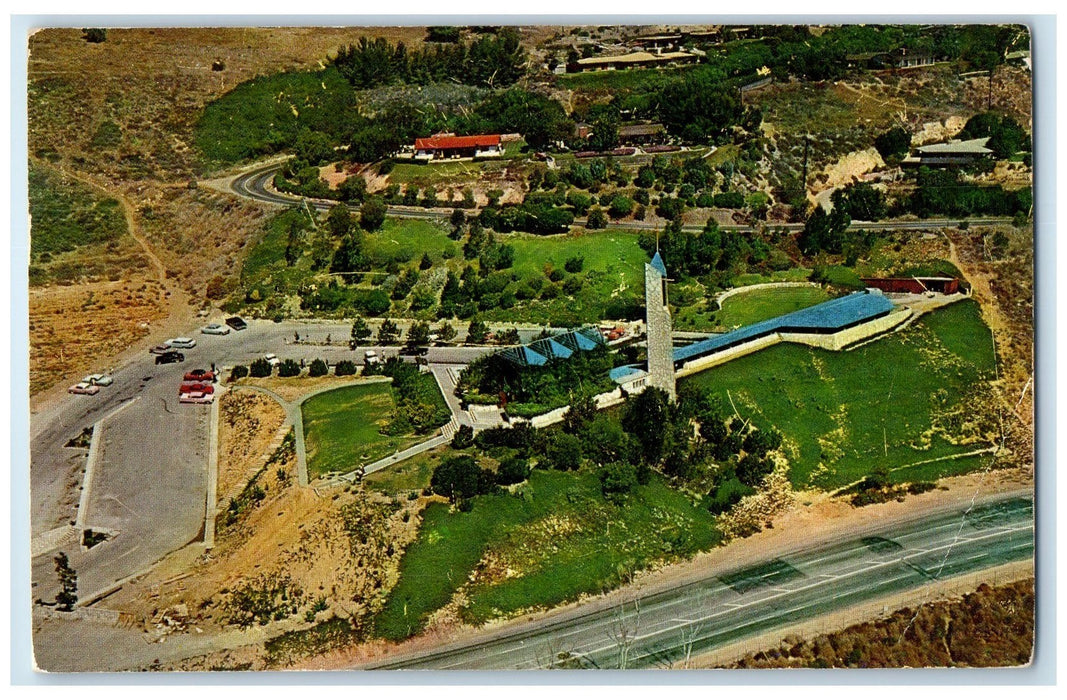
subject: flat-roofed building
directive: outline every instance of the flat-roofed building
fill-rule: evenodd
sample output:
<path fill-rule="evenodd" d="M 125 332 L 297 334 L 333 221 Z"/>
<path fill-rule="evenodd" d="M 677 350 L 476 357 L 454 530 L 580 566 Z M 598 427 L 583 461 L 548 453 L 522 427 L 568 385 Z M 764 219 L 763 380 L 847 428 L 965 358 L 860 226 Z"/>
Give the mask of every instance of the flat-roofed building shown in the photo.
<path fill-rule="evenodd" d="M 693 53 L 682 51 L 675 51 L 656 53 L 651 53 L 644 50 L 632 53 L 614 56 L 598 56 L 579 59 L 575 62 L 568 64 L 568 73 L 592 71 L 626 69 L 625 68 L 682 65 L 697 62 L 700 57 Z"/>
<path fill-rule="evenodd" d="M 924 145 L 915 149 L 916 153 L 902 160 L 902 164 L 911 165 L 930 165 L 934 166 L 951 165 L 962 165 L 969 164 L 992 155 L 993 151 L 987 147 L 988 137 L 966 140 L 951 140 L 947 142 Z"/>

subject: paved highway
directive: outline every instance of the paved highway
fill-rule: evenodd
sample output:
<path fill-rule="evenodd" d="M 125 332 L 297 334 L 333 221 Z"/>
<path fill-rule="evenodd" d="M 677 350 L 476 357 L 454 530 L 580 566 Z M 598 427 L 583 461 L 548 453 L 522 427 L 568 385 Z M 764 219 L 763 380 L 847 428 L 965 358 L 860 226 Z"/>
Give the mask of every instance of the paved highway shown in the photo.
<path fill-rule="evenodd" d="M 281 163 L 274 161 L 267 164 L 256 165 L 222 182 L 222 189 L 236 195 L 264 203 L 289 207 L 305 203 L 320 211 L 326 211 L 338 203 L 333 201 L 310 199 L 277 191 L 272 185 L 275 174 L 283 167 Z M 958 225 L 961 218 L 947 219 L 931 219 L 908 221 L 891 221 L 873 222 L 853 221 L 850 228 L 858 230 L 935 230 Z M 451 213 L 451 208 L 433 210 L 417 207 L 392 205 L 388 207 L 389 215 L 395 217 L 447 221 Z M 611 222 L 611 228 L 638 231 L 657 231 L 662 229 L 662 225 L 636 221 Z M 1012 219 L 1008 217 L 975 217 L 966 219 L 972 225 L 987 225 L 1010 224 Z M 790 231 L 801 231 L 804 223 L 770 224 L 770 228 L 783 228 Z M 719 227 L 724 230 L 751 230 L 753 226 L 728 224 Z M 703 230 L 703 224 L 683 225 L 683 230 L 698 232 Z M 584 218 L 576 218 L 575 225 L 584 225 Z"/>
<path fill-rule="evenodd" d="M 533 623 L 524 623 L 505 631 L 484 635 L 483 640 L 437 651 L 390 660 L 374 668 L 433 669 L 659 668 L 771 630 L 955 576 L 981 571 L 1005 563 L 1032 558 L 1034 551 L 1033 508 L 1031 499 L 1017 497 L 986 502 L 968 509 L 962 507 L 918 521 L 903 523 L 859 537 L 775 558 L 741 570 L 709 571 L 706 577 L 674 589 L 639 595 L 624 605 L 606 608 L 589 605 Z"/>

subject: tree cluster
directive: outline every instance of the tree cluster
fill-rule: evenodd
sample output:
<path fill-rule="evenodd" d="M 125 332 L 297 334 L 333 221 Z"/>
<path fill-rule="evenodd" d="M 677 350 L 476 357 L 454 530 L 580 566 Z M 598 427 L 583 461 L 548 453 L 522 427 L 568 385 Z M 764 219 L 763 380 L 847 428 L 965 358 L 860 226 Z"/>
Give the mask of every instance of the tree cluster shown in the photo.
<path fill-rule="evenodd" d="M 518 31 L 511 27 L 505 27 L 492 34 L 483 35 L 469 44 L 458 37 L 453 42 L 428 44 L 416 49 L 409 49 L 403 42 L 391 43 L 383 38 L 361 37 L 357 43 L 340 47 L 332 63 L 356 90 L 397 83 L 424 84 L 452 81 L 473 85 L 496 87 L 511 85 L 523 75 L 526 57 Z"/>

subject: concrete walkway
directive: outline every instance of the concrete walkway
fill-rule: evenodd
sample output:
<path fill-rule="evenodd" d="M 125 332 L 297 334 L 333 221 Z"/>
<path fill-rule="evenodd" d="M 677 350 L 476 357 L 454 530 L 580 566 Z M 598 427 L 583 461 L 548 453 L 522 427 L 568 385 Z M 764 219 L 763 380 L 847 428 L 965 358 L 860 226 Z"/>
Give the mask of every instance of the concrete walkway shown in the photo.
<path fill-rule="evenodd" d="M 285 411 L 286 415 L 285 423 L 293 428 L 295 441 L 295 449 L 297 464 L 298 485 L 306 488 L 309 484 L 305 438 L 301 407 L 304 402 L 320 394 L 352 386 L 381 383 L 391 383 L 392 379 L 388 377 L 370 376 L 372 377 L 361 377 L 350 382 L 321 388 L 301 396 L 293 402 L 287 400 L 272 390 L 253 384 L 245 384 L 237 385 L 232 388 L 247 388 L 269 396 L 279 403 Z"/>

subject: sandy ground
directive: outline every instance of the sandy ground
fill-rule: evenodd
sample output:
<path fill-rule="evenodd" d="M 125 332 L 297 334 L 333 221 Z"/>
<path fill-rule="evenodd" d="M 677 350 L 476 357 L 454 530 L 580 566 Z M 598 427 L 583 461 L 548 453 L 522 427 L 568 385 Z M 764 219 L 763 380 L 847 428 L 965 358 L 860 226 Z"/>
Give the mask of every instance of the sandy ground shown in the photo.
<path fill-rule="evenodd" d="M 218 472 L 217 490 L 219 507 L 224 508 L 229 499 L 236 496 L 250 477 L 262 467 L 276 443 L 280 443 L 279 435 L 285 419 L 285 411 L 273 398 L 252 391 L 238 389 L 224 393 L 219 399 Z"/>

